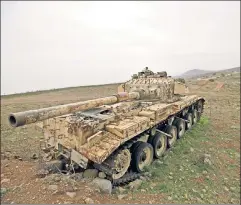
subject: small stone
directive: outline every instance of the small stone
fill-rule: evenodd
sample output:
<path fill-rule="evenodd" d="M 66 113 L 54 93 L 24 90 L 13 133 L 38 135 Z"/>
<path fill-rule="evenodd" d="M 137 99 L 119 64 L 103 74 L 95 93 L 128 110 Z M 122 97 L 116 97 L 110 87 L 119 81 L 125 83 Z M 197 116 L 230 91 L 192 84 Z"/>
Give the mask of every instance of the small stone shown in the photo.
<path fill-rule="evenodd" d="M 169 175 L 173 175 L 172 171 L 171 173 L 170 171 Z"/>
<path fill-rule="evenodd" d="M 192 148 L 190 148 L 190 152 L 194 152 L 194 149 Z"/>
<path fill-rule="evenodd" d="M 81 181 L 83 178 L 83 172 L 79 172 L 81 173 L 77 173 L 70 175 L 70 179 L 71 178 L 77 181 Z"/>
<path fill-rule="evenodd" d="M 86 204 L 94 204 L 94 201 L 90 198 L 85 198 L 84 201 Z"/>
<path fill-rule="evenodd" d="M 141 186 L 142 182 L 140 179 L 138 179 L 134 181 L 129 183 L 128 187 L 131 189 L 137 189 Z"/>
<path fill-rule="evenodd" d="M 231 129 L 240 129 L 240 127 L 238 126 L 231 126 Z"/>
<path fill-rule="evenodd" d="M 157 160 L 156 163 L 158 165 L 162 165 L 163 163 L 163 161 Z"/>
<path fill-rule="evenodd" d="M 168 196 L 168 199 L 169 201 L 173 199 L 172 198 L 171 196 Z"/>
<path fill-rule="evenodd" d="M 5 188 L 1 188 L 1 196 L 3 196 L 7 191 L 7 189 Z"/>
<path fill-rule="evenodd" d="M 237 189 L 234 187 L 230 187 L 231 192 L 232 191 L 235 191 Z"/>
<path fill-rule="evenodd" d="M 151 204 L 154 202 L 150 201 L 147 203 Z"/>
<path fill-rule="evenodd" d="M 127 195 L 128 194 L 122 194 L 117 196 L 118 200 L 120 200 L 124 199 Z"/>
<path fill-rule="evenodd" d="M 76 192 L 66 192 L 66 195 L 70 197 L 70 198 L 74 198 L 76 196 Z"/>
<path fill-rule="evenodd" d="M 48 188 L 48 190 L 50 190 L 54 191 L 58 190 L 58 186 L 56 185 L 49 185 Z"/>
<path fill-rule="evenodd" d="M 2 179 L 1 181 L 1 185 L 2 183 L 6 183 L 10 182 L 10 179 Z"/>
<path fill-rule="evenodd" d="M 38 157 L 36 153 L 34 153 L 31 157 L 31 159 L 38 159 Z"/>
<path fill-rule="evenodd" d="M 83 176 L 85 178 L 96 178 L 98 175 L 98 170 L 96 169 L 88 169 L 84 171 Z"/>
<path fill-rule="evenodd" d="M 205 169 L 202 173 L 206 175 L 208 173 Z"/>
<path fill-rule="evenodd" d="M 225 191 L 227 191 L 228 193 L 229 190 L 226 186 L 224 187 Z"/>
<path fill-rule="evenodd" d="M 142 192 L 146 192 L 146 190 L 144 189 L 139 190 Z"/>
<path fill-rule="evenodd" d="M 202 189 L 202 192 L 206 193 L 206 189 Z"/>
<path fill-rule="evenodd" d="M 55 182 L 60 182 L 61 181 L 61 177 L 59 176 L 55 176 L 54 179 Z"/>
<path fill-rule="evenodd" d="M 168 176 L 169 179 L 173 179 L 173 177 L 172 176 Z"/>
<path fill-rule="evenodd" d="M 103 172 L 99 172 L 98 175 L 99 178 L 104 179 L 106 178 L 106 174 Z"/>
<path fill-rule="evenodd" d="M 194 173 L 194 170 L 191 170 L 192 173 Z"/>
<path fill-rule="evenodd" d="M 117 188 L 118 193 L 122 194 L 123 193 L 126 191 L 124 188 L 120 187 Z"/>
<path fill-rule="evenodd" d="M 195 193 L 196 193 L 198 192 L 194 189 L 191 190 Z"/>
<path fill-rule="evenodd" d="M 102 193 L 106 193 L 111 194 L 112 190 L 112 185 L 111 181 L 107 180 L 108 179 L 95 178 L 92 183 L 99 188 Z"/>
<path fill-rule="evenodd" d="M 204 157 L 207 158 L 211 158 L 211 155 L 209 154 L 204 154 Z"/>
<path fill-rule="evenodd" d="M 37 174 L 36 172 L 37 177 L 43 178 L 44 177 L 48 174 L 49 174 L 49 171 L 45 169 L 41 169 L 37 170 Z"/>
<path fill-rule="evenodd" d="M 1 174 L 1 178 L 5 177 L 4 176 L 4 174 Z"/>
<path fill-rule="evenodd" d="M 205 158 L 204 160 L 204 164 L 212 165 L 212 163 L 210 159 L 209 158 Z"/>

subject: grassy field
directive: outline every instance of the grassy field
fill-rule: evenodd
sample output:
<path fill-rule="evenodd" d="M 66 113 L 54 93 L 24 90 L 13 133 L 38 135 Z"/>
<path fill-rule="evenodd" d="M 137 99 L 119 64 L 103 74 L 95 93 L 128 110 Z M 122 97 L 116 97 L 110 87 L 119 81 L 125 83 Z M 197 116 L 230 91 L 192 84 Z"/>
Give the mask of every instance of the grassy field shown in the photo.
<path fill-rule="evenodd" d="M 153 163 L 149 170 L 151 174 L 150 180 L 144 181 L 139 190 L 132 191 L 126 188 L 126 197 L 118 200 L 116 195 L 104 195 L 97 192 L 92 192 L 88 189 L 88 185 L 82 182 L 75 183 L 75 191 L 78 195 L 74 198 L 67 197 L 65 193 L 69 187 L 61 182 L 53 182 L 63 190 L 57 196 L 46 189 L 46 184 L 36 178 L 35 173 L 35 168 L 38 162 L 30 158 L 34 153 L 38 154 L 39 144 L 39 140 L 43 134 L 35 130 L 35 125 L 30 125 L 14 129 L 9 126 L 7 119 L 9 113 L 73 102 L 111 95 L 117 92 L 117 84 L 89 87 L 68 88 L 61 90 L 53 90 L 44 92 L 23 94 L 3 97 L 1 103 L 1 187 L 9 190 L 2 197 L 2 203 L 84 203 L 84 197 L 91 197 L 95 203 L 190 203 L 211 203 L 215 204 L 220 203 L 240 203 L 240 74 L 229 76 L 224 76 L 218 79 L 224 85 L 221 89 L 217 90 L 217 80 L 201 86 L 194 80 L 188 82 L 191 94 L 196 94 L 205 97 L 206 101 L 204 113 L 201 120 L 198 124 L 185 134 L 183 138 L 177 142 L 174 148 L 162 159 Z"/>

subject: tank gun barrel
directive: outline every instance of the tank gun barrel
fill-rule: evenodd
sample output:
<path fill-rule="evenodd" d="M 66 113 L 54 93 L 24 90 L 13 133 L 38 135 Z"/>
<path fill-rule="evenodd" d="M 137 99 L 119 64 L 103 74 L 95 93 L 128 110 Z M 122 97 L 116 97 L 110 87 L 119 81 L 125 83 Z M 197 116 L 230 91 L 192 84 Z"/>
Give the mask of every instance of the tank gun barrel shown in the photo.
<path fill-rule="evenodd" d="M 106 105 L 124 101 L 127 100 L 139 99 L 141 97 L 140 96 L 139 92 L 134 92 L 126 93 L 128 92 L 123 92 L 112 96 L 101 98 L 85 101 L 56 106 L 39 109 L 26 111 L 22 112 L 12 113 L 9 116 L 9 122 L 12 127 L 16 127 L 25 125 L 33 123 L 51 118 L 76 112 L 90 109 L 104 105 Z"/>

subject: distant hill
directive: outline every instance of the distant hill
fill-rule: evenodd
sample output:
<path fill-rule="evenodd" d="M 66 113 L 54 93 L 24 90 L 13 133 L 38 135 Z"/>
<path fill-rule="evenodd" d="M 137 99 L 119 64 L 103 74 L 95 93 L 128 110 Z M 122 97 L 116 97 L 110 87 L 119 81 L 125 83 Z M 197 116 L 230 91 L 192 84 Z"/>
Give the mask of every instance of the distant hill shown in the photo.
<path fill-rule="evenodd" d="M 240 67 L 236 67 L 234 68 L 227 69 L 221 70 L 212 71 L 208 70 L 194 69 L 193 69 L 186 72 L 178 76 L 174 76 L 177 78 L 187 78 L 185 79 L 194 78 L 202 77 L 207 75 L 207 76 L 214 73 L 218 73 L 231 72 L 240 72 Z"/>

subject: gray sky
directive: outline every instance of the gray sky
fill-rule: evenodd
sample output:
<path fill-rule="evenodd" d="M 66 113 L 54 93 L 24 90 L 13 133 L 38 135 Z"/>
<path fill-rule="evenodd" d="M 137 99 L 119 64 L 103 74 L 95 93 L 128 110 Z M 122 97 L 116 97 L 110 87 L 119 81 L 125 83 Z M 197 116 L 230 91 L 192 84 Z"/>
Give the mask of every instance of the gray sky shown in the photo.
<path fill-rule="evenodd" d="M 79 2 L 75 1 L 69 2 L 58 1 L 52 2 L 43 1 L 37 2 L 5 2 L 1 2 L 1 94 L 8 94 L 29 91 L 73 86 L 119 82 L 127 80 L 135 73 L 147 66 L 155 72 L 165 70 L 171 75 L 178 75 L 190 69 L 199 69 L 216 70 L 240 66 L 240 1 L 223 1 L 215 2 L 201 1 L 159 2 Z"/>

